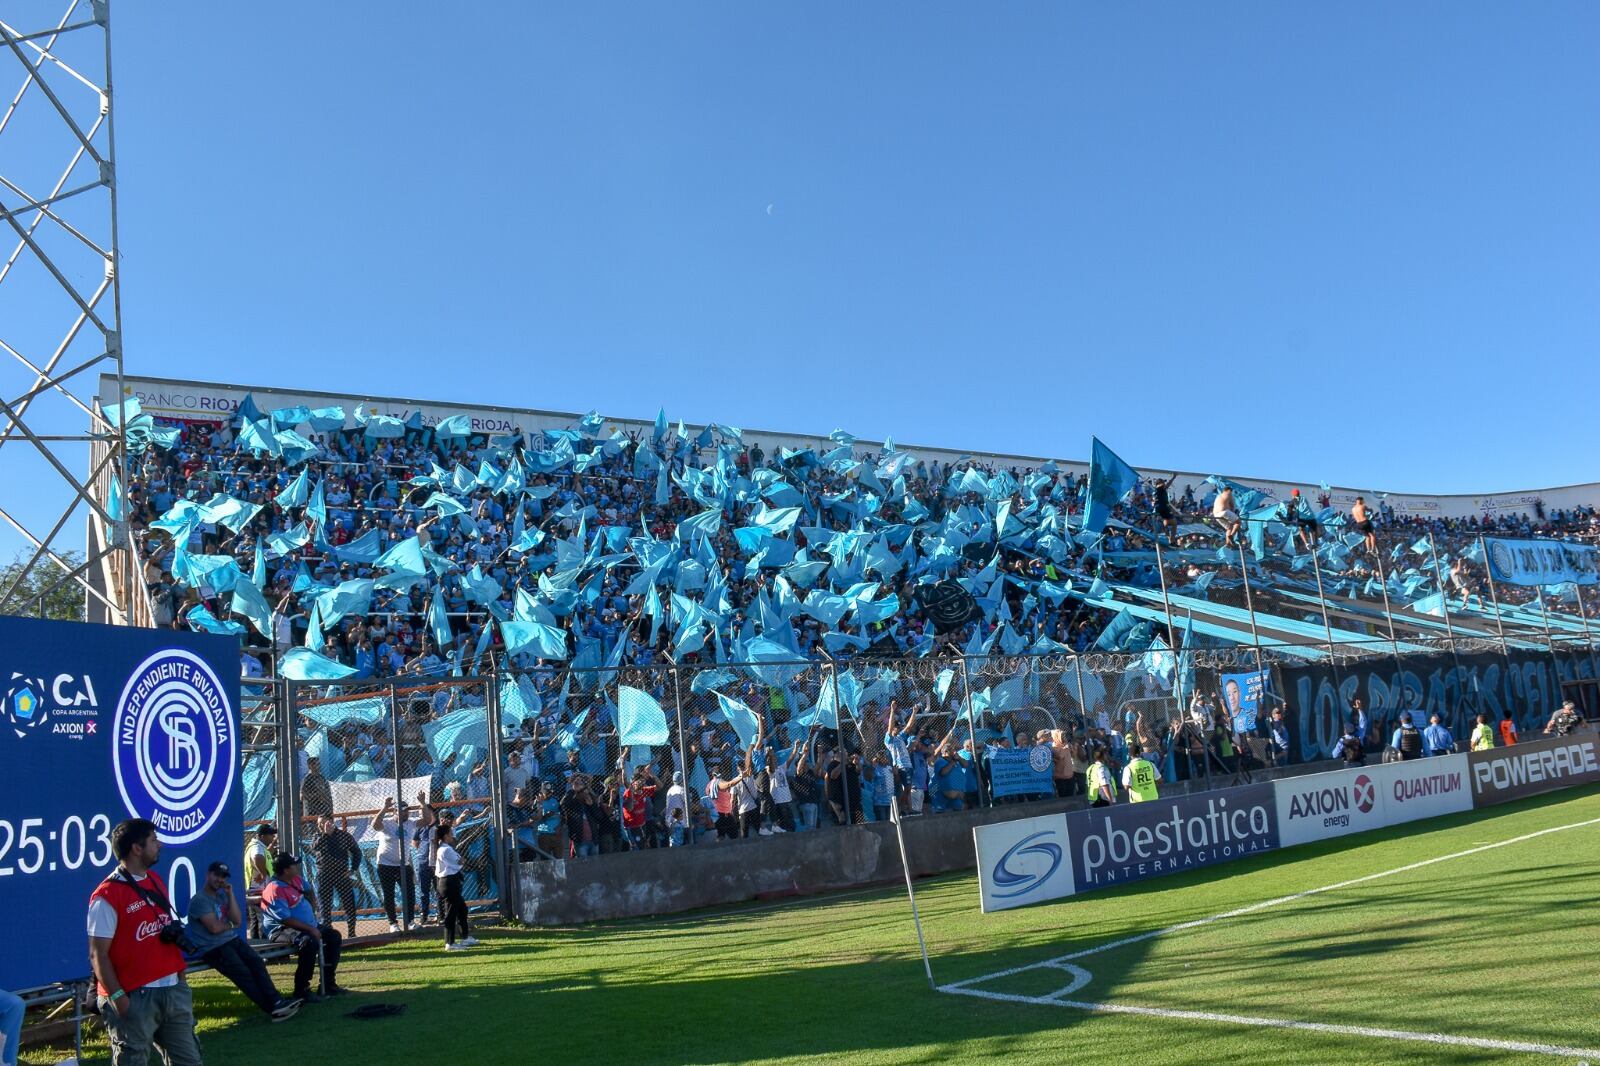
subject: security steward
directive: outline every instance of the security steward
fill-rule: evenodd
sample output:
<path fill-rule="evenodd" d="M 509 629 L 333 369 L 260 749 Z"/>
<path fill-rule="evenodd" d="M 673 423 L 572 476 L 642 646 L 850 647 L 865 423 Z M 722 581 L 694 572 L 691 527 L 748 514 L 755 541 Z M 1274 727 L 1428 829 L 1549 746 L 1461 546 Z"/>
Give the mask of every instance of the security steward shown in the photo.
<path fill-rule="evenodd" d="M 1131 757 L 1122 774 L 1122 784 L 1127 791 L 1130 802 L 1145 802 L 1157 799 L 1159 774 L 1154 764 L 1143 755 L 1142 746 L 1133 743 L 1130 747 Z"/>
<path fill-rule="evenodd" d="M 1115 779 L 1110 769 L 1106 764 L 1107 751 L 1102 745 L 1095 749 L 1092 761 L 1088 769 L 1087 780 L 1091 806 L 1096 808 L 1110 806 L 1116 802 L 1117 796 Z"/>

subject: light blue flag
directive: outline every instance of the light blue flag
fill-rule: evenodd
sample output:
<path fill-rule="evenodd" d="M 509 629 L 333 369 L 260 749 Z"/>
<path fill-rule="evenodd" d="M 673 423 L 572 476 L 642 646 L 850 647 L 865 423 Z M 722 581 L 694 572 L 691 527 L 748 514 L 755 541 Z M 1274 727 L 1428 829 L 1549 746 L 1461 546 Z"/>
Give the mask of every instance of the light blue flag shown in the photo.
<path fill-rule="evenodd" d="M 262 543 L 258 540 L 255 547 L 254 562 L 251 576 L 251 580 L 258 589 L 264 589 L 267 584 L 267 570 Z"/>
<path fill-rule="evenodd" d="M 618 742 L 623 745 L 663 745 L 670 742 L 667 725 L 662 707 L 652 696 L 642 690 L 625 685 L 619 685 L 617 706 L 618 716 Z"/>
<path fill-rule="evenodd" d="M 190 500 L 179 500 L 172 507 L 156 520 L 150 523 L 151 528 L 163 530 L 171 535 L 175 544 L 182 544 L 188 541 L 203 519 L 202 510 Z"/>
<path fill-rule="evenodd" d="M 764 528 L 777 536 L 789 531 L 799 519 L 801 512 L 800 507 L 770 508 L 763 506 L 763 510 L 753 518 L 753 523 L 757 526 Z"/>
<path fill-rule="evenodd" d="M 245 616 L 262 636 L 271 639 L 273 635 L 272 612 L 261 591 L 250 579 L 240 576 L 233 584 L 232 612 Z"/>
<path fill-rule="evenodd" d="M 421 574 L 425 572 L 426 568 L 419 539 L 413 536 L 398 543 L 375 559 L 374 565 L 379 568 L 388 569 L 410 573 Z"/>
<path fill-rule="evenodd" d="M 938 702 L 942 703 L 946 700 L 948 692 L 955 675 L 955 671 L 949 667 L 940 671 L 935 682 L 935 694 Z"/>
<path fill-rule="evenodd" d="M 236 448 L 251 450 L 253 454 L 282 457 L 283 449 L 274 432 L 266 423 L 247 420 L 240 427 L 236 440 Z"/>
<path fill-rule="evenodd" d="M 325 641 L 320 605 L 314 601 L 310 609 L 306 636 L 303 643 L 306 648 L 316 651 L 320 651 Z"/>
<path fill-rule="evenodd" d="M 343 429 L 346 419 L 346 414 L 343 406 L 332 406 L 310 410 L 308 419 L 313 429 L 318 432 L 335 432 Z"/>
<path fill-rule="evenodd" d="M 323 625 L 330 625 L 347 616 L 363 616 L 368 613 L 375 588 L 375 581 L 368 579 L 352 579 L 342 582 L 331 591 L 319 595 L 316 601 L 322 610 Z"/>
<path fill-rule="evenodd" d="M 453 632 L 446 612 L 441 590 L 436 585 L 431 599 L 428 620 L 435 647 L 441 649 L 451 646 L 454 641 Z"/>
<path fill-rule="evenodd" d="M 435 438 L 439 440 L 449 440 L 468 437 L 472 433 L 470 416 L 462 414 L 448 417 L 440 421 L 434 428 Z"/>
<path fill-rule="evenodd" d="M 838 729 L 838 694 L 834 676 L 825 676 L 819 688 L 818 699 L 813 711 L 816 724 L 832 729 Z"/>
<path fill-rule="evenodd" d="M 327 522 L 327 513 L 323 481 L 320 479 L 312 491 L 307 502 L 305 514 L 308 519 L 315 522 L 319 530 L 325 529 Z"/>
<path fill-rule="evenodd" d="M 851 608 L 851 603 L 843 596 L 820 589 L 816 589 L 808 594 L 800 609 L 802 613 L 817 619 L 830 629 L 836 628 L 844 616 Z"/>
<path fill-rule="evenodd" d="M 388 415 L 374 414 L 366 418 L 364 426 L 365 436 L 372 439 L 396 439 L 402 437 L 407 427 L 400 419 Z"/>
<path fill-rule="evenodd" d="M 760 720 L 756 713 L 740 701 L 727 696 L 720 692 L 715 692 L 721 710 L 740 739 L 742 747 L 747 748 L 754 744 L 760 727 Z"/>
<path fill-rule="evenodd" d="M 222 635 L 239 635 L 245 632 L 246 626 L 236 622 L 219 620 L 201 604 L 197 604 L 184 614 L 185 619 L 194 630 Z"/>
<path fill-rule="evenodd" d="M 304 505 L 308 499 L 309 491 L 309 469 L 302 469 L 295 479 L 284 489 L 274 497 L 276 504 L 285 509 Z"/>
<path fill-rule="evenodd" d="M 293 680 L 336 680 L 351 676 L 355 670 L 307 648 L 292 648 L 279 659 L 279 672 L 281 676 Z"/>
<path fill-rule="evenodd" d="M 514 654 L 528 653 L 545 660 L 565 660 L 569 657 L 565 632 L 555 627 L 535 622 L 501 621 L 500 625 L 502 637 L 508 652 Z"/>
<path fill-rule="evenodd" d="M 459 500 L 447 493 L 441 492 L 434 492 L 422 505 L 423 509 L 436 509 L 441 517 L 465 514 L 467 509 Z"/>
<path fill-rule="evenodd" d="M 1088 499 L 1085 507 L 1083 530 L 1095 533 L 1103 531 L 1114 507 L 1137 485 L 1138 477 L 1137 472 L 1097 438 L 1092 439 L 1091 464 L 1088 487 Z"/>
<path fill-rule="evenodd" d="M 219 493 L 213 496 L 211 500 L 199 506 L 198 513 L 201 521 L 223 526 L 234 533 L 240 532 L 262 509 L 261 505 L 239 500 L 226 494 Z"/>
<path fill-rule="evenodd" d="M 174 553 L 172 571 L 174 578 L 190 588 L 210 587 L 215 594 L 230 593 L 236 580 L 242 577 L 242 572 L 231 555 L 194 555 L 182 550 Z"/>
<path fill-rule="evenodd" d="M 745 656 L 752 664 L 765 664 L 748 666 L 752 675 L 769 686 L 780 687 L 787 685 L 809 668 L 804 664 L 792 665 L 798 657 L 793 650 L 774 640 L 762 635 L 745 646 Z"/>
<path fill-rule="evenodd" d="M 714 538 L 721 528 L 723 514 L 719 509 L 705 511 L 678 523 L 674 537 L 680 542 L 686 542 L 696 537 Z"/>
<path fill-rule="evenodd" d="M 292 529 L 268 536 L 267 542 L 270 552 L 276 557 L 286 556 L 310 543 L 311 535 L 309 529 L 304 522 L 296 524 Z"/>

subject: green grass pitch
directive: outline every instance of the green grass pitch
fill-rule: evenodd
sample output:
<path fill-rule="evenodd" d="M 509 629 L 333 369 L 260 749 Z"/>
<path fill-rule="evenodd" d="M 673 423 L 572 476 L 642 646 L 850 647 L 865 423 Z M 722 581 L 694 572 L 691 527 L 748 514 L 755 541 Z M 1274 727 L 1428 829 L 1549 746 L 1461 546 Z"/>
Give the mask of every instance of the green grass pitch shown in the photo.
<path fill-rule="evenodd" d="M 359 994 L 306 1008 L 292 1022 L 272 1027 L 215 977 L 198 979 L 196 1002 L 208 1064 L 423 1063 L 846 1063 L 856 1066 L 977 1061 L 1291 1064 L 1584 1062 L 1583 1048 L 1600 1048 L 1595 946 L 1600 929 L 1600 791 L 1592 788 L 1330 842 L 1034 907 L 983 916 L 972 873 L 920 882 L 917 891 L 936 980 L 968 992 L 931 991 L 924 976 L 903 887 L 691 916 L 554 930 L 480 929 L 483 948 L 445 955 L 436 941 L 414 941 L 352 954 L 340 977 Z M 1571 1049 L 1572 1055 L 1423 1041 L 1354 1031 L 1389 1030 Z M 358 1003 L 405 1003 L 401 1017 L 359 1022 L 342 1016 Z M 1282 1023 L 1342 1026 L 1352 1031 L 1281 1027 Z M 1236 916 L 1203 921 L 1272 900 Z M 25 1062 L 55 1061 L 31 1051 Z M 1146 936 L 1189 921 L 1190 928 Z"/>

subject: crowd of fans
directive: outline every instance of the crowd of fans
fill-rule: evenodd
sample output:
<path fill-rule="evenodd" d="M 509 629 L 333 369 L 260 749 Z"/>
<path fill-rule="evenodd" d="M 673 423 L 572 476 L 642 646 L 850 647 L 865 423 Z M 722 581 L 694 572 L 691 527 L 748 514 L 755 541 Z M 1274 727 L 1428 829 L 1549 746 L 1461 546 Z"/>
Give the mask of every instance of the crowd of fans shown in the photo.
<path fill-rule="evenodd" d="M 181 424 L 173 447 L 145 450 L 123 495 L 158 624 L 240 632 L 245 675 L 277 674 L 297 650 L 314 651 L 332 693 L 386 677 L 434 687 L 406 702 L 392 730 L 388 722 L 303 719 L 303 737 L 322 753 L 316 778 L 428 777 L 432 798 L 455 803 L 487 799 L 492 787 L 484 742 L 461 742 L 438 726 L 487 702 L 482 686 L 448 681 L 500 665 L 507 811 L 528 854 L 579 854 L 796 831 L 886 817 L 891 795 L 909 812 L 960 809 L 980 796 L 990 752 L 1031 741 L 1051 744 L 1056 788 L 1073 789 L 1098 748 L 1120 765 L 1136 743 L 1170 781 L 1249 760 L 1283 758 L 1270 716 L 1242 737 L 1211 704 L 1157 721 L 1132 709 L 1172 693 L 1170 677 L 1090 678 L 1089 690 L 1032 680 L 1022 698 L 968 726 L 964 698 L 990 686 L 887 683 L 850 706 L 856 739 L 816 716 L 819 676 L 805 661 L 847 665 L 866 654 L 1011 656 L 1148 649 L 1159 634 L 1147 623 L 1131 632 L 1095 587 L 1118 583 L 1221 598 L 1248 573 L 1261 587 L 1313 588 L 1302 562 L 1315 550 L 1331 593 L 1370 591 L 1375 580 L 1410 599 L 1438 586 L 1435 573 L 1401 551 L 1431 532 L 1447 571 L 1462 574 L 1478 533 L 1597 538 L 1600 521 L 1593 508 L 1459 519 L 1396 514 L 1384 498 L 1353 514 L 1334 508 L 1327 488 L 1283 501 L 1265 538 L 1250 539 L 1249 523 L 1268 524 L 1235 483 L 1146 477 L 1114 508 L 1103 536 L 1080 532 L 1088 477 L 1055 468 L 927 461 L 889 446 L 867 450 L 836 432 L 828 449 L 766 449 L 729 427 L 609 433 L 594 416 L 564 431 L 447 437 L 417 425 L 374 436 L 371 425 L 303 435 L 311 450 L 275 456 L 256 446 L 273 415 Z M 687 711 L 666 745 L 624 747 L 608 690 L 619 679 Z M 969 617 L 939 625 L 925 592 L 956 581 L 973 597 Z M 740 731 L 716 701 L 725 696 L 755 710 L 759 736 Z M 233 590 L 248 583 L 271 611 L 253 616 Z M 1464 603 L 1480 591 L 1482 566 L 1459 580 Z M 515 623 L 534 623 L 545 638 L 522 644 Z M 750 671 L 722 663 L 799 663 Z M 1159 537 L 1165 572 L 1150 558 Z"/>

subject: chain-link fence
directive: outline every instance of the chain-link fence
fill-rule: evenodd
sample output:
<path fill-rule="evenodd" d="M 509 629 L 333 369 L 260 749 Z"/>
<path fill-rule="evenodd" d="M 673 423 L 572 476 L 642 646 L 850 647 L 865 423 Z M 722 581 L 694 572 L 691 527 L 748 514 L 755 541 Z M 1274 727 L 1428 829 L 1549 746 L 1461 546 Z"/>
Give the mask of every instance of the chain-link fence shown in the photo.
<path fill-rule="evenodd" d="M 1200 638 L 1146 652 L 706 664 L 680 667 L 538 668 L 471 678 L 399 677 L 381 681 L 293 682 L 245 679 L 243 699 L 245 830 L 248 845 L 301 854 L 327 920 L 360 934 L 433 922 L 440 916 L 432 849 L 446 828 L 464 863 L 462 894 L 478 913 L 508 912 L 517 864 L 663 847 L 700 847 L 778 833 L 823 831 L 886 819 L 894 802 L 907 817 L 1084 794 L 1090 765 L 1101 751 L 1113 776 L 1139 748 L 1168 781 L 1207 787 L 1239 781 L 1265 765 L 1329 759 L 1350 730 L 1379 749 L 1403 713 L 1440 722 L 1463 740 L 1475 715 L 1512 713 L 1521 729 L 1537 729 L 1573 682 L 1595 677 L 1589 648 L 1528 648 L 1474 634 L 1393 641 L 1381 636 L 1330 644 L 1209 646 Z M 276 841 L 257 831 L 276 824 Z"/>

